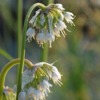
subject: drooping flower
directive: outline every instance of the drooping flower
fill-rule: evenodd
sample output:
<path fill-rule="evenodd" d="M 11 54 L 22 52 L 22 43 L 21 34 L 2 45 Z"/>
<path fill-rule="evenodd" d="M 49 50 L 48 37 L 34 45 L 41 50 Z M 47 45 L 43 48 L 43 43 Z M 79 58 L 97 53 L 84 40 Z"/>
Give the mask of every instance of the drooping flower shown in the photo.
<path fill-rule="evenodd" d="M 41 92 L 42 91 L 47 95 L 45 96 L 49 95 L 47 94 L 51 92 L 49 88 L 53 86 L 48 82 L 48 81 L 44 79 L 38 86 L 38 88 Z"/>
<path fill-rule="evenodd" d="M 34 69 L 30 70 L 29 69 L 25 71 L 24 72 L 22 76 L 22 89 L 23 89 L 25 85 L 31 82 L 32 82 L 32 81 L 35 76 L 34 77 L 35 73 L 35 69 L 33 70 Z"/>
<path fill-rule="evenodd" d="M 53 34 L 57 37 L 60 37 L 60 30 L 56 27 L 55 26 Z"/>
<path fill-rule="evenodd" d="M 67 28 L 67 27 L 63 21 L 59 21 L 56 25 L 57 28 L 61 31 Z"/>
<path fill-rule="evenodd" d="M 39 44 L 41 45 L 39 46 L 43 46 L 43 45 L 46 41 L 45 34 L 43 33 L 38 33 L 36 37 L 36 39 L 38 43 Z"/>
<path fill-rule="evenodd" d="M 72 25 L 74 25 L 73 21 L 74 17 L 74 14 L 70 12 L 65 12 L 64 15 L 66 21 Z"/>
<path fill-rule="evenodd" d="M 34 88 L 31 87 L 27 90 L 28 98 L 31 98 L 33 100 L 33 99 L 36 100 L 44 100 L 45 98 L 45 94 L 39 90 L 38 90 Z"/>
<path fill-rule="evenodd" d="M 59 30 L 63 36 L 64 38 L 66 34 L 64 30 L 65 28 L 67 31 L 67 27 L 63 21 L 59 21 L 56 25 L 55 28 Z M 58 32 L 58 34 L 59 34 L 59 33 Z"/>
<path fill-rule="evenodd" d="M 48 73 L 49 77 L 52 79 L 55 84 L 62 85 L 61 80 L 61 75 L 57 68 L 55 66 L 51 66 L 51 69 L 52 71 L 49 70 Z"/>
<path fill-rule="evenodd" d="M 40 63 L 33 64 L 33 67 L 29 69 L 28 69 L 25 71 L 24 72 L 22 76 L 22 92 L 20 92 L 19 97 L 20 98 L 23 98 L 21 99 L 23 100 L 24 97 L 25 99 L 26 100 L 45 100 L 46 96 L 48 96 L 48 93 L 52 92 L 50 90 L 50 89 L 53 85 L 50 82 L 50 80 L 54 81 L 52 82 L 58 85 L 62 85 L 61 80 L 61 75 L 57 68 L 53 65 L 53 62 L 52 64 L 45 62 L 38 62 Z M 23 91 L 24 89 L 24 93 Z M 22 100 L 20 99 L 18 99 L 20 100 Z"/>
<path fill-rule="evenodd" d="M 28 34 L 27 37 L 28 42 L 30 42 L 32 39 L 33 38 L 36 40 L 39 45 L 43 47 L 43 45 L 47 42 L 49 42 L 50 45 L 48 46 L 51 47 L 52 42 L 56 41 L 55 40 L 55 37 L 60 37 L 60 35 L 61 37 L 60 32 L 65 38 L 66 32 L 65 30 L 70 31 L 67 28 L 67 26 L 64 21 L 65 18 L 66 22 L 72 24 L 70 25 L 74 25 L 73 21 L 74 17 L 73 13 L 69 12 L 66 12 L 65 9 L 62 4 L 49 4 L 46 8 L 42 10 L 42 9 L 37 10 L 35 14 L 31 19 L 29 22 L 31 27 L 35 30 L 34 35 L 32 34 Z M 49 33 L 51 34 L 48 34 Z"/>
<path fill-rule="evenodd" d="M 35 35 L 36 34 L 34 29 L 30 27 L 30 29 L 29 27 L 26 33 L 27 39 L 28 42 L 32 41 L 32 37 L 33 39 Z"/>
<path fill-rule="evenodd" d="M 49 41 L 50 46 L 49 44 L 50 48 L 52 47 L 51 44 L 55 39 L 55 36 L 53 34 L 49 33 L 47 33 L 46 36 L 46 41 Z"/>

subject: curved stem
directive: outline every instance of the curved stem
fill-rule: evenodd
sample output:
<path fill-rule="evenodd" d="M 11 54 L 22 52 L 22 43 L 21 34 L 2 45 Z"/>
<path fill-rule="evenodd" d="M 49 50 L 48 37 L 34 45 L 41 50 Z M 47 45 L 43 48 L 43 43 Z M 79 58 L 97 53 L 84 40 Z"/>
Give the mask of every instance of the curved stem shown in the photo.
<path fill-rule="evenodd" d="M 25 51 L 26 37 L 26 33 L 29 19 L 31 15 L 31 14 L 35 7 L 38 7 L 42 9 L 43 11 L 46 7 L 46 6 L 40 3 L 37 3 L 33 5 L 32 6 L 29 10 L 26 16 L 24 24 L 23 33 L 22 45 L 21 54 L 20 66 L 19 67 L 18 74 L 17 87 L 17 98 L 18 100 L 18 95 L 21 90 L 22 76 L 24 65 Z"/>
<path fill-rule="evenodd" d="M 15 65 L 20 63 L 20 59 L 18 58 L 16 59 L 15 59 L 6 64 L 2 70 L 0 76 L 0 100 L 3 100 L 2 96 L 3 98 L 3 90 L 6 76 L 8 71 Z M 29 68 L 31 68 L 33 65 L 29 60 L 25 59 L 24 61 L 26 66 Z"/>

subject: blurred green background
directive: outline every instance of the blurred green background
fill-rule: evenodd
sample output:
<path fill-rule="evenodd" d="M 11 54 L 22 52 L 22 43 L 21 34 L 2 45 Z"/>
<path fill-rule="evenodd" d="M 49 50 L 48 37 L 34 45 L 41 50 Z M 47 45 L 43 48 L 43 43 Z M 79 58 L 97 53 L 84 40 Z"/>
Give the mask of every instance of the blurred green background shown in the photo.
<path fill-rule="evenodd" d="M 70 32 L 66 32 L 68 37 L 64 38 L 63 37 L 56 39 L 56 40 L 52 45 L 52 49 L 49 49 L 49 53 L 48 62 L 53 63 L 51 62 L 57 61 L 55 64 L 63 75 L 62 77 L 63 87 L 55 86 L 51 89 L 52 93 L 47 97 L 47 100 L 100 100 L 100 0 L 55 0 L 55 3 L 62 3 L 66 10 L 67 11 L 73 12 L 75 16 L 76 16 L 74 20 L 75 26 L 69 26 L 68 24 L 68 29 L 72 31 Z M 6 63 L 10 61 L 12 58 L 16 58 L 17 56 L 17 7 L 18 5 L 17 0 L 0 0 L 0 71 Z M 26 58 L 30 60 L 34 63 L 40 61 L 42 50 L 43 49 L 39 47 L 35 41 L 33 41 L 29 43 L 26 43 Z M 10 86 L 8 87 L 13 87 L 16 82 L 16 69 L 15 67 L 11 69 L 7 75 L 5 86 L 6 85 Z M 23 0 L 23 21 L 24 21 L 26 13 L 31 5 L 36 2 L 43 2 L 43 0 Z"/>

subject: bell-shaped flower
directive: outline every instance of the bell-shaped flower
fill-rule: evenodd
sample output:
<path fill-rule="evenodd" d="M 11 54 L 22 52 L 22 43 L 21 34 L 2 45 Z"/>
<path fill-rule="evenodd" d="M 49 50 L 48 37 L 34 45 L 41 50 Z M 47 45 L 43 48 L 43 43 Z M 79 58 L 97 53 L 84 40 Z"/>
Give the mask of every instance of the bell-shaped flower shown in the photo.
<path fill-rule="evenodd" d="M 27 39 L 28 42 L 32 41 L 32 38 L 34 38 L 36 34 L 35 31 L 35 29 L 34 29 L 30 27 L 30 29 L 29 27 L 26 33 Z"/>
<path fill-rule="evenodd" d="M 52 79 L 55 84 L 62 85 L 61 80 L 60 82 L 61 78 L 61 75 L 57 68 L 55 66 L 51 66 L 52 70 L 51 68 L 52 71 L 48 70 L 48 74 L 51 79 Z"/>
<path fill-rule="evenodd" d="M 29 70 L 30 69 L 26 70 L 23 72 L 22 79 L 22 89 L 23 89 L 25 85 L 31 82 L 32 82 L 33 78 L 34 78 L 35 70 L 36 69 L 32 70 L 32 69 Z"/>
<path fill-rule="evenodd" d="M 67 27 L 63 21 L 59 20 L 59 21 L 56 25 L 57 28 L 61 31 L 67 28 Z"/>
<path fill-rule="evenodd" d="M 39 46 L 43 46 L 43 45 L 46 40 L 45 35 L 44 33 L 38 33 L 36 37 L 36 39 L 38 43 L 39 44 L 41 45 Z"/>
<path fill-rule="evenodd" d="M 49 45 L 50 49 L 52 46 L 51 45 L 54 40 L 55 42 L 55 36 L 53 34 L 49 33 L 47 33 L 46 36 L 46 41 L 49 41 Z"/>
<path fill-rule="evenodd" d="M 56 27 L 55 26 L 53 34 L 57 37 L 60 37 L 60 32 L 58 28 Z"/>
<path fill-rule="evenodd" d="M 31 87 L 27 90 L 28 98 L 32 98 L 30 99 L 34 100 L 32 99 L 37 100 L 45 100 L 45 94 L 39 90 L 38 90 L 34 88 Z"/>
<path fill-rule="evenodd" d="M 74 25 L 73 20 L 74 18 L 74 14 L 70 12 L 65 12 L 64 14 L 65 20 L 68 22 L 66 23 L 71 23 L 69 24 Z"/>
<path fill-rule="evenodd" d="M 51 85 L 47 80 L 43 80 L 38 86 L 38 89 L 44 92 L 46 95 L 47 97 L 48 93 L 50 93 L 51 92 L 49 88 L 52 87 L 52 83 Z"/>

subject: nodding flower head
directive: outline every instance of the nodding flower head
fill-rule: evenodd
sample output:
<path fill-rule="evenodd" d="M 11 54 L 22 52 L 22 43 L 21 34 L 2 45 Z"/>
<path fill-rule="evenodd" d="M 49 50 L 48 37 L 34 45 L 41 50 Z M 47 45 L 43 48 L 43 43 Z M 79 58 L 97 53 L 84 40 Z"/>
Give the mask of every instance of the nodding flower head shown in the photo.
<path fill-rule="evenodd" d="M 33 39 L 35 39 L 39 45 L 43 47 L 43 44 L 47 42 L 51 43 L 50 44 L 49 47 L 51 47 L 52 42 L 55 41 L 55 37 L 59 37 L 61 36 L 60 33 L 65 37 L 66 33 L 65 32 L 66 29 L 68 32 L 67 26 L 64 21 L 65 20 L 67 21 L 65 22 L 72 24 L 70 25 L 74 25 L 73 21 L 74 17 L 73 13 L 69 12 L 66 12 L 65 9 L 62 4 L 49 4 L 46 8 L 42 10 L 43 9 L 40 9 L 36 11 L 34 16 L 31 18 L 29 22 L 30 26 L 27 31 L 27 41 L 29 42 Z M 42 30 L 44 31 L 41 31 Z M 51 34 L 48 34 L 49 33 Z"/>
<path fill-rule="evenodd" d="M 53 87 L 53 83 L 52 85 L 51 82 L 52 80 L 54 84 L 58 85 L 62 85 L 61 80 L 61 75 L 57 68 L 54 66 L 52 65 L 54 64 L 50 64 L 46 62 L 40 62 L 35 64 L 33 64 L 35 65 L 31 68 L 24 71 L 22 77 L 22 90 L 19 94 L 18 97 L 19 99 L 17 100 L 45 100 L 45 99 L 48 95 L 48 93 L 52 93 L 51 92 L 50 88 Z"/>

